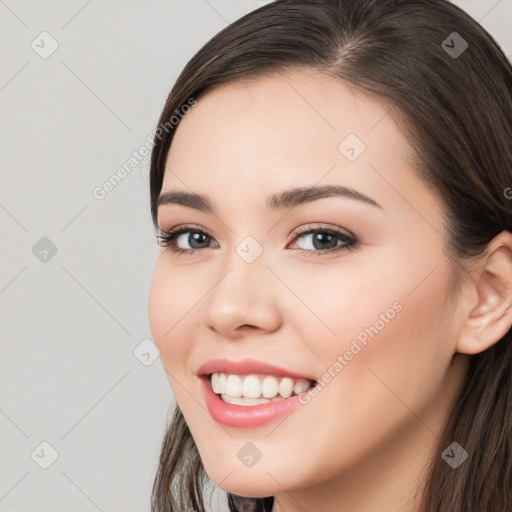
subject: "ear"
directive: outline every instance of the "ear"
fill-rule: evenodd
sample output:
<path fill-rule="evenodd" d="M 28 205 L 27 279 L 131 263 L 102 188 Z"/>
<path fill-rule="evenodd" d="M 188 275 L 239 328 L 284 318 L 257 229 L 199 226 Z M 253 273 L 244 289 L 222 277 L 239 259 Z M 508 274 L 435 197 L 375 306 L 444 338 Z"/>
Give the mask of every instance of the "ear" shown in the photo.
<path fill-rule="evenodd" d="M 471 294 L 472 298 L 469 306 L 470 312 L 464 322 L 457 345 L 456 351 L 465 354 L 474 354 L 482 352 L 500 340 L 509 330 L 512 324 L 512 233 L 504 230 L 490 242 L 478 268 L 474 273 Z M 477 295 L 477 300 L 473 299 Z"/>

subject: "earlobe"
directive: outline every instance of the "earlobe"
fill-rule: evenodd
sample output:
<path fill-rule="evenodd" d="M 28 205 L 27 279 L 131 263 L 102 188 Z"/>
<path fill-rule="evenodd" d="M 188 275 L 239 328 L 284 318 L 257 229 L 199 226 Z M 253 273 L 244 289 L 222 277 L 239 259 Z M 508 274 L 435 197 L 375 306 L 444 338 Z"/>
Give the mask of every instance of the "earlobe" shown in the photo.
<path fill-rule="evenodd" d="M 479 269 L 474 275 L 473 285 L 477 295 L 477 302 L 472 304 L 472 307 L 465 321 L 457 343 L 457 352 L 468 354 L 474 354 L 482 352 L 503 338 L 512 326 L 512 233 L 505 231 L 495 237 L 490 244 L 482 259 L 482 264 Z"/>

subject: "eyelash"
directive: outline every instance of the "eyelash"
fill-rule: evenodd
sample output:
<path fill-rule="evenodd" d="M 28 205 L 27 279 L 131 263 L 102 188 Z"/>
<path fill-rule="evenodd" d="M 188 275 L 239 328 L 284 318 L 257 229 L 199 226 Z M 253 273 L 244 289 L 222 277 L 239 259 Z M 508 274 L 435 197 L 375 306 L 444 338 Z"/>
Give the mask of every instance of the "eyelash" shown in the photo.
<path fill-rule="evenodd" d="M 299 238 L 308 234 L 327 233 L 336 236 L 338 239 L 343 241 L 345 245 L 338 246 L 334 249 L 318 250 L 297 249 L 303 254 L 308 255 L 320 255 L 338 252 L 344 250 L 350 251 L 356 249 L 359 244 L 359 239 L 354 236 L 349 235 L 337 228 L 313 228 L 309 227 L 299 228 L 290 241 L 294 242 Z M 176 249 L 176 240 L 181 234 L 189 232 L 199 233 L 213 239 L 207 232 L 194 226 L 189 226 L 185 225 L 168 231 L 161 230 L 157 237 L 160 246 L 168 248 L 174 253 L 178 255 L 185 254 L 191 254 L 208 248 L 208 247 L 197 249 Z"/>

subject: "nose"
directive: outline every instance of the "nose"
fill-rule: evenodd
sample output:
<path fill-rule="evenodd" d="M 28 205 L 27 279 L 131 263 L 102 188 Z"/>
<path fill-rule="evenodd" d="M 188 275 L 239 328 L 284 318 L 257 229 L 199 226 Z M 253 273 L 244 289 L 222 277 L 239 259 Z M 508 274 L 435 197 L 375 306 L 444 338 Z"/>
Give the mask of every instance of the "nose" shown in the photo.
<path fill-rule="evenodd" d="M 282 321 L 278 301 L 278 281 L 275 276 L 266 265 L 264 254 L 250 264 L 245 261 L 233 250 L 233 254 L 227 257 L 210 291 L 205 298 L 203 313 L 203 322 L 207 328 L 230 339 L 238 339 L 246 332 L 273 332 L 279 328 Z"/>

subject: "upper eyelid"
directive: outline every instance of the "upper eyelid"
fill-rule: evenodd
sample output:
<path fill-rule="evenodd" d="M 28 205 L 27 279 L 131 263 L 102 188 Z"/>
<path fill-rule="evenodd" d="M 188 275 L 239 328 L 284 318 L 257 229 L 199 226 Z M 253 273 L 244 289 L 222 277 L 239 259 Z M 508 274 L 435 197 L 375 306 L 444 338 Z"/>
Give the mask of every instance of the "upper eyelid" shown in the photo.
<path fill-rule="evenodd" d="M 362 241 L 362 237 L 358 234 L 344 228 L 338 226 L 321 224 L 314 226 L 315 222 L 296 227 L 288 236 L 287 243 L 295 242 L 299 238 L 304 235 L 312 234 L 312 232 L 318 231 L 333 232 L 338 236 L 352 239 L 355 241 Z M 208 236 L 217 241 L 215 237 L 206 229 L 200 226 L 191 224 L 181 224 L 167 230 L 165 230 L 159 227 L 158 238 L 168 236 L 172 234 L 176 235 L 174 242 L 178 236 L 188 232 L 200 232 L 207 236 Z"/>
<path fill-rule="evenodd" d="M 357 237 L 358 235 L 345 228 L 343 228 L 333 225 L 323 225 L 319 222 L 317 226 L 313 226 L 314 222 L 300 226 L 292 231 L 289 236 L 294 235 L 305 234 L 311 231 L 317 231 L 321 230 L 330 231 L 334 231 L 347 236 Z M 195 231 L 202 232 L 213 238 L 215 238 L 207 229 L 197 225 L 189 224 L 181 224 L 169 229 L 164 229 L 159 226 L 158 229 L 158 234 L 167 234 L 185 231 Z"/>
<path fill-rule="evenodd" d="M 314 226 L 315 223 L 309 223 L 305 225 L 297 227 L 291 234 L 295 234 L 295 235 L 308 233 L 312 231 L 319 231 L 323 230 L 328 231 L 333 231 L 340 234 L 348 236 L 356 237 L 357 235 L 346 229 L 338 226 L 333 225 L 329 225 L 323 224 L 319 222 L 317 226 Z"/>

